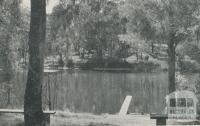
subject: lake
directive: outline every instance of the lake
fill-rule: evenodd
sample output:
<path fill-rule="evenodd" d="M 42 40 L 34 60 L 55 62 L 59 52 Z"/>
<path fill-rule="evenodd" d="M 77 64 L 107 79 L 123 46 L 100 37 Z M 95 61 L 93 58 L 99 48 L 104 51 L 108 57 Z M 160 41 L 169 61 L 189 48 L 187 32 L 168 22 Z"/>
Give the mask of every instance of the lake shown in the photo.
<path fill-rule="evenodd" d="M 125 99 L 126 95 L 131 95 L 133 96 L 131 104 L 129 110 L 130 113 L 138 113 L 161 112 L 164 110 L 165 104 L 165 97 L 168 92 L 168 80 L 166 72 L 152 73 L 118 73 L 98 71 L 80 70 L 67 70 L 67 71 L 49 74 L 45 74 L 45 77 L 43 87 L 43 100 L 44 104 L 43 107 L 44 109 L 49 107 L 49 103 L 51 103 L 51 109 L 60 110 L 69 110 L 73 112 L 86 112 L 98 114 L 105 113 L 115 114 L 119 111 L 124 99 Z M 11 98 L 9 107 L 14 108 L 22 108 L 23 102 L 24 90 L 26 79 L 26 74 L 18 73 L 14 79 L 12 88 L 10 96 Z M 6 91 L 9 88 L 4 86 L 0 88 L 5 90 L 5 92 L 0 95 L 1 107 L 7 107 L 6 103 L 7 103 L 8 94 Z"/>

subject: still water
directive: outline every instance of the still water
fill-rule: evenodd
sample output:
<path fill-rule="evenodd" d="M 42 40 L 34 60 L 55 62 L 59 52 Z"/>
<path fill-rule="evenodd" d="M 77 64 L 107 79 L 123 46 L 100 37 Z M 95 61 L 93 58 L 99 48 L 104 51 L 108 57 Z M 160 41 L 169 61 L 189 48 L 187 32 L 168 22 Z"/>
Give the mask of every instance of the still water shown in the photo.
<path fill-rule="evenodd" d="M 157 73 L 120 73 L 106 72 L 79 70 L 69 71 L 47 74 L 45 76 L 43 87 L 43 96 L 44 108 L 49 108 L 49 102 L 52 109 L 59 110 L 69 110 L 73 112 L 88 112 L 98 114 L 104 113 L 108 113 L 113 114 L 119 112 L 121 106 L 126 95 L 133 95 L 132 101 L 130 105 L 129 112 L 132 113 L 141 113 L 158 112 L 162 112 L 165 106 L 165 97 L 168 91 L 168 84 L 167 73 L 163 72 Z M 11 92 L 11 103 L 10 107 L 15 108 L 22 107 L 23 103 L 24 90 L 26 79 L 26 74 L 18 73 L 13 82 L 14 83 Z M 1 103 L 1 107 L 6 107 L 6 100 L 8 96 L 5 92 L 0 95 Z"/>

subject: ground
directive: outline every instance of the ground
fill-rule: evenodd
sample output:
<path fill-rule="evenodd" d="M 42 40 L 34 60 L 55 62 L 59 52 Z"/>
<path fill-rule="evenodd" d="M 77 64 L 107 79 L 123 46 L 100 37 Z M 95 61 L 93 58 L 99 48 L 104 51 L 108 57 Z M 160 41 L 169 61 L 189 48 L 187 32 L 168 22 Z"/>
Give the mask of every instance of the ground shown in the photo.
<path fill-rule="evenodd" d="M 131 114 L 126 116 L 112 115 L 107 114 L 99 115 L 94 115 L 86 113 L 82 113 L 78 114 L 66 112 L 56 112 L 56 114 L 52 116 L 51 117 L 51 126 L 152 126 L 150 125 L 155 126 L 155 120 L 150 120 L 149 115 L 133 115 Z M 4 114 L 0 115 L 0 126 L 24 126 L 22 125 L 23 119 L 23 115 L 7 114 Z"/>
<path fill-rule="evenodd" d="M 104 126 L 145 126 L 154 125 L 155 123 L 152 119 L 151 121 L 148 115 L 129 115 L 125 116 L 113 115 L 106 114 L 102 115 L 81 114 L 70 114 L 66 115 L 66 114 L 62 112 L 58 112 L 55 116 L 52 117 L 52 125 L 56 125 L 58 121 L 59 122 L 61 126 L 65 126 L 64 124 L 69 124 L 67 126 Z"/>
<path fill-rule="evenodd" d="M 104 114 L 100 115 L 96 115 L 85 113 L 79 113 L 61 112 L 57 111 L 56 114 L 51 116 L 51 126 L 156 126 L 156 121 L 151 119 L 150 118 L 149 114 L 142 115 L 136 114 L 131 114 L 124 116 L 116 115 Z M 7 114 L 1 114 L 0 117 L 0 126 L 23 126 L 23 115 Z M 171 126 L 169 121 L 167 121 L 167 126 Z M 181 126 L 179 125 L 172 125 L 175 126 Z"/>

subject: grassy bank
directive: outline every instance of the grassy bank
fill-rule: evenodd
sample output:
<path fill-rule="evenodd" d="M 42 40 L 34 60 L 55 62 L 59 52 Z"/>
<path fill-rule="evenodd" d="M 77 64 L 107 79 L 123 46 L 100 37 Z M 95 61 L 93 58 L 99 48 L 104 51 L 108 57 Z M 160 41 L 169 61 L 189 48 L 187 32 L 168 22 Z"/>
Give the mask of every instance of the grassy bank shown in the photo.
<path fill-rule="evenodd" d="M 114 115 L 105 114 L 101 115 L 94 115 L 86 113 L 79 113 L 61 112 L 56 112 L 56 114 L 51 116 L 51 126 L 156 126 L 156 122 L 155 120 L 151 120 L 149 115 L 136 115 L 132 114 L 124 116 Z M 7 114 L 1 114 L 0 117 L 0 126 L 24 126 L 23 123 L 23 115 Z M 199 122 L 191 123 L 175 123 L 171 120 L 168 120 L 167 123 L 168 125 L 166 126 L 175 126 L 188 125 L 192 125 L 199 124 Z"/>
<path fill-rule="evenodd" d="M 122 116 L 105 114 L 103 115 L 94 115 L 85 113 L 81 113 L 77 114 L 78 113 L 60 112 L 56 112 L 56 114 L 52 116 L 51 117 L 51 126 L 152 126 L 156 125 L 154 120 L 150 120 L 149 116 L 145 115 L 132 115 Z M 0 116 L 0 126 L 23 126 L 23 117 L 22 115 L 8 114 L 3 114 L 1 115 Z"/>

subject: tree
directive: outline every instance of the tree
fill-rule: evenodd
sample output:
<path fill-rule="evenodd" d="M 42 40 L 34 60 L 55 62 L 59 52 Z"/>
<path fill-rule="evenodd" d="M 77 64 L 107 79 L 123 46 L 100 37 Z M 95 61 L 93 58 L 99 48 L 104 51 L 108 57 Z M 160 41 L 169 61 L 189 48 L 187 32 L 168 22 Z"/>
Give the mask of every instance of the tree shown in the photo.
<path fill-rule="evenodd" d="M 114 47 L 118 44 L 118 35 L 122 34 L 125 32 L 124 28 L 125 24 L 123 21 L 123 17 L 122 19 L 119 15 L 118 6 L 116 3 L 107 1 L 104 6 L 103 6 L 99 9 L 94 11 L 92 10 L 91 9 L 91 13 L 93 13 L 95 18 L 90 18 L 83 26 L 85 27 L 82 29 L 83 31 L 85 43 L 84 41 L 84 49 L 88 50 L 89 52 L 94 51 L 96 52 L 97 56 L 96 58 L 101 59 L 103 59 L 103 56 L 107 53 L 112 59 L 115 52 L 113 51 L 117 48 Z"/>
<path fill-rule="evenodd" d="M 74 23 L 79 14 L 79 4 L 75 4 L 75 0 L 71 0 L 69 4 L 68 1 L 61 0 L 59 4 L 55 7 L 54 8 L 52 13 L 49 17 L 50 33 L 49 32 L 51 40 L 49 42 L 52 48 L 56 53 L 57 54 L 61 55 L 64 53 L 67 62 L 68 60 L 71 45 L 76 41 L 77 36 L 75 36 L 75 30 L 77 30 L 73 27 L 77 27 L 73 25 L 76 23 Z"/>
<path fill-rule="evenodd" d="M 51 33 L 56 41 L 53 45 L 58 45 L 59 48 L 64 47 L 63 45 L 66 45 L 66 48 L 62 50 L 67 50 L 68 54 L 68 47 L 72 45 L 76 53 L 80 54 L 84 54 L 84 52 L 94 53 L 95 52 L 97 53 L 97 57 L 101 59 L 105 53 L 112 57 L 115 53 L 115 47 L 118 43 L 118 34 L 122 33 L 122 31 L 126 31 L 124 29 L 125 23 L 123 18 L 119 17 L 118 6 L 116 3 L 105 0 L 100 1 L 96 0 L 86 1 L 82 0 L 79 2 L 74 2 L 77 4 L 71 4 L 67 3 L 67 5 L 64 0 L 59 5 L 55 7 L 51 19 Z"/>
<path fill-rule="evenodd" d="M 189 0 L 191 1 L 183 0 L 149 0 L 145 1 L 133 0 L 134 1 L 128 0 L 126 6 L 128 8 L 128 16 L 131 28 L 133 29 L 135 33 L 139 33 L 140 34 L 142 38 L 147 38 L 151 40 L 156 37 L 161 38 L 162 42 L 168 45 L 168 61 L 169 69 L 168 67 L 169 88 L 169 92 L 171 92 L 175 91 L 175 70 L 176 52 L 176 48 L 178 44 L 184 41 L 187 41 L 188 36 L 190 36 L 192 32 L 191 29 L 197 22 L 196 13 L 197 15 L 199 5 L 199 1 L 197 0 Z M 155 31 L 155 34 L 150 34 L 150 36 L 149 37 L 149 33 L 153 33 L 150 31 Z M 135 5 L 131 7 L 130 8 L 131 5 Z"/>
<path fill-rule="evenodd" d="M 12 81 L 15 75 L 14 73 L 16 69 L 15 64 L 16 66 L 17 50 L 17 46 L 20 42 L 20 35 L 21 35 L 18 29 L 21 28 L 22 20 L 21 18 L 20 3 L 22 1 L 18 0 L 13 1 L 11 0 L 2 0 L 0 3 L 0 67 L 2 67 L 2 71 L 3 77 L 2 75 L 3 80 L 1 81 L 5 82 L 2 84 L 4 89 L 2 90 L 6 90 L 7 96 L 7 102 L 6 106 L 9 107 L 11 104 L 11 98 L 13 85 L 13 81 Z"/>
<path fill-rule="evenodd" d="M 46 0 L 31 0 L 31 20 L 30 24 L 29 41 L 28 46 L 29 44 L 29 59 L 28 74 L 25 93 L 24 100 L 24 111 L 25 126 L 43 126 L 45 125 L 44 121 L 44 117 L 42 109 L 42 93 L 43 73 L 43 69 L 44 61 L 43 57 L 44 53 L 45 34 L 46 28 Z"/>
<path fill-rule="evenodd" d="M 175 79 L 175 72 L 176 68 L 175 64 L 176 60 L 176 48 L 178 44 L 184 41 L 188 41 L 188 36 L 191 36 L 192 31 L 191 30 L 191 29 L 197 21 L 196 17 L 194 15 L 198 10 L 199 2 L 196 0 L 187 1 L 185 0 L 168 0 L 167 2 L 165 1 L 160 1 L 162 2 L 157 4 L 161 7 L 160 8 L 163 6 L 164 9 L 160 9 L 163 13 L 161 13 L 167 17 L 164 18 L 162 17 L 160 21 L 162 29 L 162 34 L 163 32 L 166 39 L 164 40 L 167 42 L 168 48 L 168 59 L 169 69 L 168 73 L 169 85 L 169 92 L 172 92 L 176 90 Z M 167 23 L 166 21 L 164 22 L 164 20 L 167 20 Z"/>
<path fill-rule="evenodd" d="M 12 50 L 13 38 L 17 36 L 18 35 L 14 32 L 17 32 L 17 28 L 19 28 L 21 19 L 20 18 L 20 11 L 19 6 L 20 2 L 19 0 L 13 1 L 10 0 L 6 1 L 2 0 L 0 5 L 1 7 L 0 12 L 0 30 L 1 28 L 0 36 L 1 40 L 0 41 L 0 47 L 1 45 L 0 52 L 0 58 L 2 62 L 3 63 L 0 63 L 2 66 L 5 77 L 4 81 L 11 81 L 13 74 L 12 76 L 13 71 L 12 66 Z"/>

